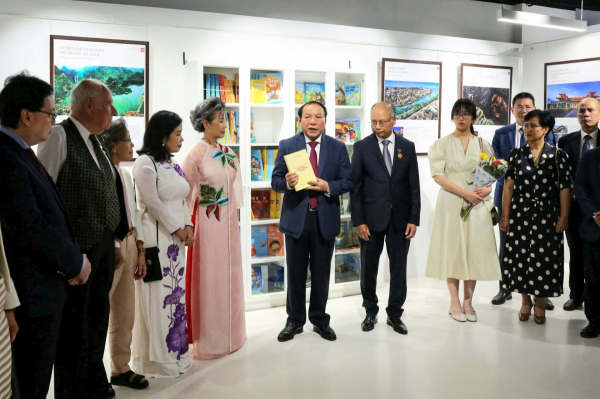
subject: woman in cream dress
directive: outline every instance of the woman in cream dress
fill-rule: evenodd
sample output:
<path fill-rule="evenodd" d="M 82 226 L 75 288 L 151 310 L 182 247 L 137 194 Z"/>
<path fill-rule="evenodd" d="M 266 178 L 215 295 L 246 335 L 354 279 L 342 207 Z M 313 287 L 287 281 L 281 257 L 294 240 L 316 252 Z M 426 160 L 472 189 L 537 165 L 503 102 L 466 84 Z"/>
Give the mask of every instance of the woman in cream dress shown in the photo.
<path fill-rule="evenodd" d="M 476 105 L 469 99 L 460 99 L 453 105 L 452 114 L 456 129 L 453 133 L 436 141 L 429 150 L 429 158 L 432 177 L 441 187 L 436 204 L 427 265 L 426 276 L 446 280 L 451 298 L 449 313 L 456 321 L 477 321 L 477 316 L 472 304 L 473 294 L 477 280 L 500 280 L 501 276 L 490 212 L 493 206 L 490 186 L 471 191 L 476 164 L 480 159 L 480 153 L 493 154 L 493 149 L 489 143 L 476 137 L 472 125 L 476 115 Z M 460 211 L 465 201 L 475 205 L 465 221 L 460 216 Z M 464 296 L 462 306 L 459 297 L 459 280 L 464 280 Z"/>

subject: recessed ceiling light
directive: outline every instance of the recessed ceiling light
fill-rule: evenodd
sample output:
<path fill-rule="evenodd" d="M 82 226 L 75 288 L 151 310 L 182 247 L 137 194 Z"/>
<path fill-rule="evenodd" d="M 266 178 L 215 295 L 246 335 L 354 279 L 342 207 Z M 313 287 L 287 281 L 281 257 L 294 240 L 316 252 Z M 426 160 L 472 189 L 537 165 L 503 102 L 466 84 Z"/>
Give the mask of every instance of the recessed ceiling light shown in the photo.
<path fill-rule="evenodd" d="M 555 17 L 545 15 L 505 9 L 500 9 L 497 14 L 498 16 L 498 21 L 525 25 L 570 31 L 583 32 L 587 31 L 587 21 L 585 21 Z"/>

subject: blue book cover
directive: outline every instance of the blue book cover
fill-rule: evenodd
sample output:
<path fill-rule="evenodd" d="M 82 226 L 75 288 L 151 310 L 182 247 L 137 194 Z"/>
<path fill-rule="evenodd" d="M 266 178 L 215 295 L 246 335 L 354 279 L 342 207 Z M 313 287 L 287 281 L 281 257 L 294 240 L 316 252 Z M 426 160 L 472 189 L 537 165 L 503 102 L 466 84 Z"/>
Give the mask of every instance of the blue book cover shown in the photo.
<path fill-rule="evenodd" d="M 252 283 L 251 289 L 252 295 L 261 294 L 263 293 L 262 267 L 259 265 L 255 265 L 257 266 L 252 266 L 251 271 L 251 285 Z"/>
<path fill-rule="evenodd" d="M 266 178 L 267 181 L 271 181 L 273 169 L 274 169 L 275 157 L 275 151 L 277 150 L 271 149 L 267 149 L 267 153 Z"/>
<path fill-rule="evenodd" d="M 251 150 L 251 181 L 265 181 L 261 150 Z"/>
<path fill-rule="evenodd" d="M 300 105 L 305 103 L 304 94 L 304 82 L 300 82 L 296 81 L 295 84 L 295 104 L 299 104 Z"/>
<path fill-rule="evenodd" d="M 267 248 L 268 240 L 268 230 L 266 226 L 252 226 L 251 230 L 252 240 L 251 238 L 252 248 L 252 256 L 260 257 L 264 257 L 268 256 L 268 246 Z"/>
<path fill-rule="evenodd" d="M 304 94 L 305 104 L 311 101 L 315 101 L 325 105 L 325 83 L 304 82 Z"/>
<path fill-rule="evenodd" d="M 361 89 L 361 85 L 360 81 L 355 83 L 348 83 L 344 84 L 346 105 L 351 106 L 360 106 Z"/>

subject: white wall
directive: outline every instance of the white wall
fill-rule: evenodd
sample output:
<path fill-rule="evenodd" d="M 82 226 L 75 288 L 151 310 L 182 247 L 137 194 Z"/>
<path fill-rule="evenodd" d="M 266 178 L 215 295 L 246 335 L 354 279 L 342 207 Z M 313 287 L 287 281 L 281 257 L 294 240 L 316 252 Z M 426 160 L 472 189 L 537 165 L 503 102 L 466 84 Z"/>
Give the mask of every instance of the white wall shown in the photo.
<path fill-rule="evenodd" d="M 442 123 L 442 136 L 453 132 L 450 114 L 452 104 L 457 99 L 459 81 L 458 76 L 461 63 L 470 63 L 513 66 L 513 93 L 521 92 L 522 70 L 520 58 L 496 55 L 519 46 L 514 44 L 408 33 L 239 16 L 56 0 L 11 2 L 0 0 L 0 53 L 4 56 L 0 67 L 0 80 L 25 68 L 41 78 L 49 80 L 49 35 L 65 35 L 146 41 L 150 41 L 150 89 L 149 104 L 151 113 L 164 109 L 173 110 L 186 119 L 189 112 L 185 105 L 185 67 L 182 63 L 182 53 L 186 52 L 187 60 L 197 60 L 204 65 L 236 65 L 242 67 L 263 67 L 303 69 L 307 70 L 331 68 L 347 72 L 349 59 L 353 69 L 366 73 L 367 82 L 375 82 L 363 92 L 367 106 L 378 100 L 379 96 L 381 58 L 398 58 L 443 62 Z M 424 275 L 429 243 L 429 237 L 438 188 L 431 179 L 427 157 L 420 157 L 419 162 L 422 190 L 421 227 L 410 248 L 408 275 Z M 539 80 L 539 75 L 528 72 L 529 80 Z M 178 154 L 180 161 L 185 154 Z M 184 135 L 196 134 L 185 131 Z"/>

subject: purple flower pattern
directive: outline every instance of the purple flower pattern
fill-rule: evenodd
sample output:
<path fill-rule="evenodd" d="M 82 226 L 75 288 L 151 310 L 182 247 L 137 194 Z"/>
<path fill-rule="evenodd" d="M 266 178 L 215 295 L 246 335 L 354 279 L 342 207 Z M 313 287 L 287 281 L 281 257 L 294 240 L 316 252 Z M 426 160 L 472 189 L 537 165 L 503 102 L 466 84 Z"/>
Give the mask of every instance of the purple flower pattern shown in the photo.
<path fill-rule="evenodd" d="M 167 161 L 163 161 L 159 163 L 165 167 L 165 169 L 173 169 L 183 178 L 187 181 L 187 178 L 184 172 L 179 165 L 172 161 L 171 163 L 165 162 Z"/>
<path fill-rule="evenodd" d="M 185 289 L 180 286 L 184 275 L 184 267 L 180 267 L 181 263 L 176 261 L 179 255 L 179 248 L 177 244 L 171 244 L 167 250 L 167 254 L 169 261 L 169 267 L 163 267 L 163 273 L 164 277 L 171 277 L 171 285 L 163 284 L 163 286 L 172 291 L 164 298 L 163 309 L 169 307 L 170 315 L 166 316 L 170 319 L 169 330 L 166 339 L 168 351 L 177 353 L 177 360 L 180 360 L 182 354 L 188 353 L 189 347 L 187 333 L 185 304 L 180 302 L 185 294 Z"/>

